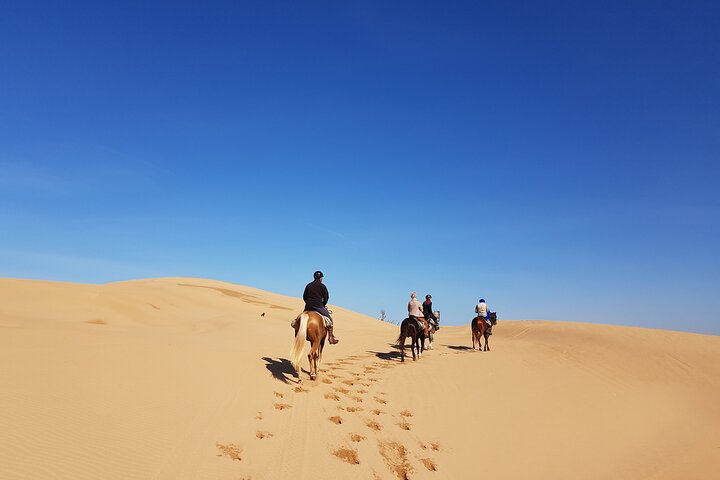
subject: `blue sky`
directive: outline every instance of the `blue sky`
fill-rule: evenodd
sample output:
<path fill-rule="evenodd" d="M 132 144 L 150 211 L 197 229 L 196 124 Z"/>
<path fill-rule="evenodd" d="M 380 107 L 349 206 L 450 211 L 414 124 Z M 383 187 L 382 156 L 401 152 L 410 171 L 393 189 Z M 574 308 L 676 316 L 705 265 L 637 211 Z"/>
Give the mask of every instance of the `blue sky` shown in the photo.
<path fill-rule="evenodd" d="M 9 2 L 0 20 L 0 276 L 98 283 L 157 276 L 193 276 L 220 279 L 298 297 L 315 269 L 324 270 L 333 303 L 376 317 L 383 308 L 391 320 L 402 319 L 410 291 L 431 293 L 447 324 L 469 323 L 477 298 L 485 297 L 501 319 L 552 319 L 620 324 L 720 334 L 720 88 L 720 6 L 715 2 L 653 2 L 204 2 Z"/>

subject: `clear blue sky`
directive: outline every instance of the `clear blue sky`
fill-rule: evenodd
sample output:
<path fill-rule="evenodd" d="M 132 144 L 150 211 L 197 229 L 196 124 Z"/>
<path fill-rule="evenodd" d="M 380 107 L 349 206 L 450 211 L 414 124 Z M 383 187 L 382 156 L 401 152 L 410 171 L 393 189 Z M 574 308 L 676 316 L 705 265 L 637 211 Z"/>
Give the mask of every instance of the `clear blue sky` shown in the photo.
<path fill-rule="evenodd" d="M 716 2 L 293 2 L 10 2 L 4 2 L 0 19 L 0 276 L 86 282 L 104 282 L 156 276 L 193 276 L 220 279 L 298 297 L 315 269 L 324 270 L 333 303 L 376 317 L 383 308 L 392 321 L 404 317 L 409 292 L 431 293 L 447 324 L 469 323 L 477 298 L 485 297 L 501 319 L 552 319 L 609 323 L 720 334 L 720 5 Z"/>

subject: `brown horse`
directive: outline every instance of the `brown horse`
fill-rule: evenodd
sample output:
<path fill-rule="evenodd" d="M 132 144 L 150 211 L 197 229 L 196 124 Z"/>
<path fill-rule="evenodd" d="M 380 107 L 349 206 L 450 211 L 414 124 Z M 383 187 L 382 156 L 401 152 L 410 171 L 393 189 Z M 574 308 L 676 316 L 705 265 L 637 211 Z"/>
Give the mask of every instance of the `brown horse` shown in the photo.
<path fill-rule="evenodd" d="M 488 331 L 489 328 L 486 322 L 480 317 L 474 317 L 471 322 L 471 328 L 473 345 L 473 349 L 475 349 L 476 341 L 478 345 L 478 350 L 482 349 L 482 339 L 484 336 L 485 344 L 483 351 L 489 351 L 488 339 L 490 334 Z M 496 312 L 490 312 L 489 317 L 490 321 L 493 326 L 497 324 L 497 319 Z"/>
<path fill-rule="evenodd" d="M 314 311 L 304 311 L 297 317 L 293 323 L 295 331 L 295 338 L 290 353 L 290 360 L 297 373 L 298 381 L 302 381 L 300 374 L 300 361 L 304 348 L 306 340 L 310 342 L 311 348 L 308 357 L 310 368 L 310 378 L 315 381 L 318 371 L 318 363 L 321 359 L 327 333 L 324 321 L 321 315 Z"/>
<path fill-rule="evenodd" d="M 405 350 L 405 339 L 409 336 L 411 339 L 411 348 L 413 359 L 414 361 L 421 357 L 425 344 L 425 332 L 428 328 L 422 329 L 420 328 L 416 321 L 406 318 L 401 322 L 400 333 L 397 342 L 401 350 L 401 361 L 404 362 Z M 427 325 L 424 319 L 421 318 L 422 321 Z M 416 356 L 416 350 L 417 352 L 417 359 Z"/>

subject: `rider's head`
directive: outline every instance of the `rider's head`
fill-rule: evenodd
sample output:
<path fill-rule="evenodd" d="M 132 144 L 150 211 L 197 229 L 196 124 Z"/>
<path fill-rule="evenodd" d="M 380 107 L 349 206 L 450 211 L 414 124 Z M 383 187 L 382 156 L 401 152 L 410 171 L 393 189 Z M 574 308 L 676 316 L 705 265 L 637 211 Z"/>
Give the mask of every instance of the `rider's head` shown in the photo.
<path fill-rule="evenodd" d="M 481 298 L 479 301 L 479 303 L 485 303 L 485 299 Z"/>
<path fill-rule="evenodd" d="M 425 298 L 427 299 L 425 300 L 429 300 L 433 297 L 432 296 L 428 294 Z"/>
<path fill-rule="evenodd" d="M 417 297 L 416 292 L 411 292 L 410 297 L 411 295 L 411 299 L 416 299 Z"/>
<path fill-rule="evenodd" d="M 323 277 L 323 273 L 320 271 L 315 271 L 313 275 L 313 277 L 315 280 L 322 279 Z"/>

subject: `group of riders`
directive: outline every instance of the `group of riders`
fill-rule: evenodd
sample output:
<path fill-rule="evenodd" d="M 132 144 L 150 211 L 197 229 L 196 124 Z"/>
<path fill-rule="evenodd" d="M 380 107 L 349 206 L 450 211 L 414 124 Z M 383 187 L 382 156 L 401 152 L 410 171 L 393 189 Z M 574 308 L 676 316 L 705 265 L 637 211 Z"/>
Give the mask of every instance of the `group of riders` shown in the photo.
<path fill-rule="evenodd" d="M 323 283 L 323 272 L 315 271 L 313 275 L 313 281 L 306 285 L 303 295 L 303 299 L 305 303 L 304 311 L 316 311 L 326 318 L 326 326 L 328 334 L 328 340 L 330 344 L 336 344 L 340 341 L 333 335 L 333 324 L 331 315 L 327 308 L 327 303 L 329 299 L 329 293 L 327 288 Z M 439 321 L 432 309 L 432 296 L 429 294 L 425 296 L 425 301 L 421 304 L 417 298 L 416 292 L 412 292 L 408 306 L 408 317 L 417 323 L 427 336 L 430 328 L 436 331 L 440 329 Z M 488 332 L 491 333 L 490 327 L 492 326 L 489 317 L 490 312 L 484 299 L 481 298 L 475 308 L 476 315 L 484 320 L 488 325 Z"/>

